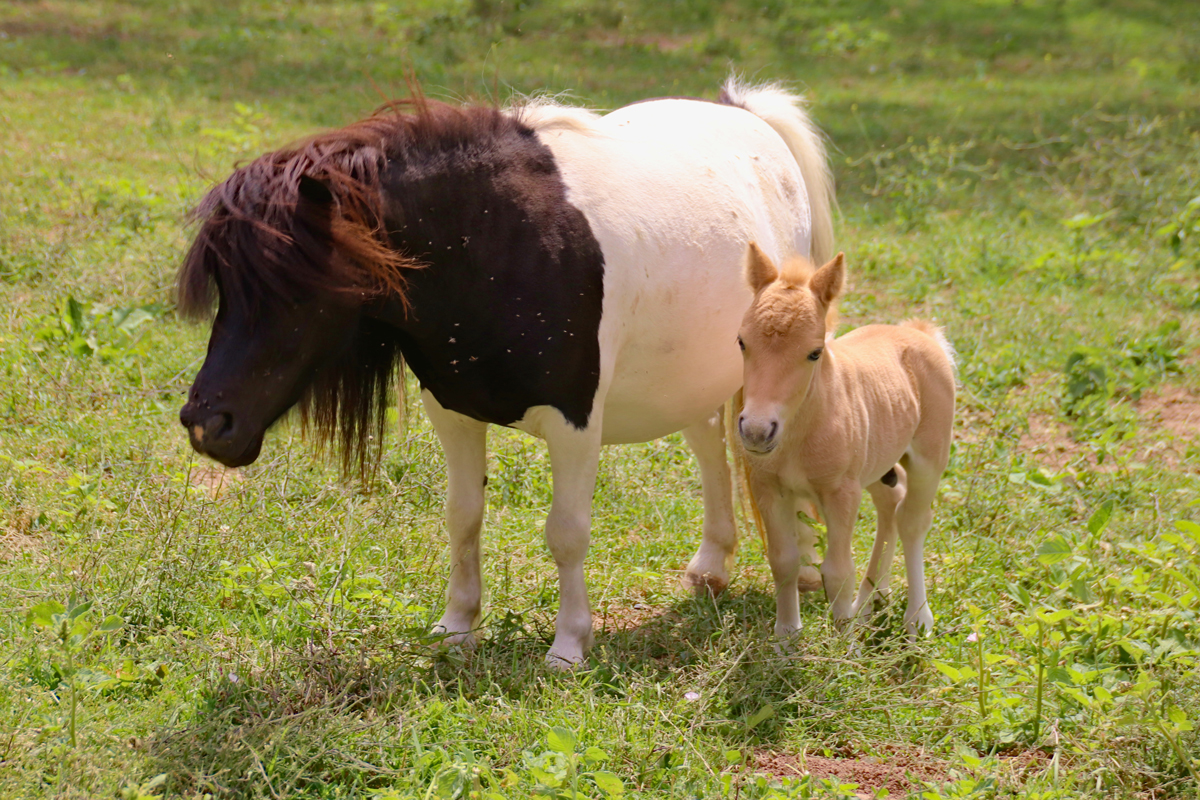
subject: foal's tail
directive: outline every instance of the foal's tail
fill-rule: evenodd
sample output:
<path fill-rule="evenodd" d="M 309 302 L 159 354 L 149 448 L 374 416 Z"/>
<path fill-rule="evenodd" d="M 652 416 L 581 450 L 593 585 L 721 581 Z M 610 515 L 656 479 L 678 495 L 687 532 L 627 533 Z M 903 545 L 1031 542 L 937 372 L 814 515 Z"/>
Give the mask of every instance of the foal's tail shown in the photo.
<path fill-rule="evenodd" d="M 763 544 L 767 543 L 765 526 L 760 509 L 751 489 L 749 465 L 738 432 L 737 421 L 741 414 L 744 404 L 743 390 L 739 388 L 735 394 L 725 405 L 724 414 L 726 439 L 733 456 L 733 466 L 735 491 L 744 519 L 752 520 Z"/>
<path fill-rule="evenodd" d="M 806 186 L 812 218 L 811 259 L 817 266 L 823 264 L 834 256 L 833 211 L 836 203 L 833 177 L 829 167 L 823 136 L 808 114 L 802 95 L 788 91 L 779 83 L 750 85 L 731 75 L 724 85 L 718 99 L 720 103 L 742 108 L 757 116 L 773 128 L 786 143 L 799 167 Z"/>
<path fill-rule="evenodd" d="M 957 355 L 955 349 L 946 336 L 943 328 L 930 321 L 914 318 L 905 321 L 900 325 L 917 330 L 929 336 L 935 340 L 945 355 L 956 375 L 957 375 Z"/>

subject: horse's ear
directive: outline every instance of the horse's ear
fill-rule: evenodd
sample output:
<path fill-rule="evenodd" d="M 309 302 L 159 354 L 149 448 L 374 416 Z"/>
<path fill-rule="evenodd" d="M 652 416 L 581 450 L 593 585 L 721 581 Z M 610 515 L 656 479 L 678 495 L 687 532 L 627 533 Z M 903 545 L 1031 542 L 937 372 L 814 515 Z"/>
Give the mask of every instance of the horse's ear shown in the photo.
<path fill-rule="evenodd" d="M 309 202 L 317 205 L 324 206 L 332 204 L 334 200 L 333 194 L 325 182 L 308 175 L 300 175 L 298 189 L 300 197 Z"/>
<path fill-rule="evenodd" d="M 745 280 L 749 286 L 756 294 L 778 278 L 778 270 L 768 257 L 755 242 L 749 242 L 743 261 L 743 269 Z"/>
<path fill-rule="evenodd" d="M 843 289 L 845 280 L 844 253 L 839 252 L 833 259 L 814 273 L 809 284 L 811 289 L 819 301 L 828 306 L 840 295 Z"/>

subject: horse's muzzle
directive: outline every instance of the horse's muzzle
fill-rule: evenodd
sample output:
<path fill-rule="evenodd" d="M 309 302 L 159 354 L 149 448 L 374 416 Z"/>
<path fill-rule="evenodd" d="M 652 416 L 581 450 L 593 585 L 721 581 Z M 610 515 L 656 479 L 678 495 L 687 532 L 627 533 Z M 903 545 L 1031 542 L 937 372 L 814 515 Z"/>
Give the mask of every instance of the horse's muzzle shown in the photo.
<path fill-rule="evenodd" d="M 262 435 L 245 436 L 232 413 L 221 411 L 212 411 L 207 404 L 194 400 L 184 405 L 180 412 L 180 422 L 188 432 L 190 442 L 194 450 L 215 460 L 228 467 L 242 467 L 256 460 L 261 451 Z"/>

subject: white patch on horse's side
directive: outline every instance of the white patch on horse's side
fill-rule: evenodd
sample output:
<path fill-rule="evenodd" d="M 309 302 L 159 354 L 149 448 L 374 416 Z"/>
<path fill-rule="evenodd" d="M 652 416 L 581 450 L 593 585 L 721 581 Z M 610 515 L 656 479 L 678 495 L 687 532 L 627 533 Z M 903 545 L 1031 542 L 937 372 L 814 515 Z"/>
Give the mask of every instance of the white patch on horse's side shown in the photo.
<path fill-rule="evenodd" d="M 811 227 L 809 202 L 788 201 L 784 185 L 805 186 L 805 179 L 787 144 L 769 124 L 733 106 L 666 98 L 636 104 L 600 117 L 574 114 L 557 106 L 539 107 L 539 139 L 551 149 L 568 190 L 568 200 L 585 214 L 605 257 L 605 298 L 600 333 L 601 361 L 610 371 L 600 379 L 610 387 L 602 400 L 604 443 L 645 441 L 672 433 L 709 417 L 741 384 L 741 363 L 735 341 L 737 328 L 752 297 L 740 279 L 739 262 L 745 243 L 754 239 L 775 255 L 808 252 Z"/>

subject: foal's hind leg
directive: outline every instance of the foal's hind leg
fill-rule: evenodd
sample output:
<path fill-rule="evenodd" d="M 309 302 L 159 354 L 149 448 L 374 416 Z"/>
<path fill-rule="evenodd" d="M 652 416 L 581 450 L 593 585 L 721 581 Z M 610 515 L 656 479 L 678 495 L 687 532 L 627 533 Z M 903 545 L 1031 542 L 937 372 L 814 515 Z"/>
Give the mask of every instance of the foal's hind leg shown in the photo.
<path fill-rule="evenodd" d="M 869 563 L 854 604 L 855 616 L 866 616 L 877 610 L 879 604 L 887 595 L 890 582 L 890 574 L 898 537 L 896 511 L 906 494 L 907 478 L 905 470 L 898 463 L 893 469 L 895 473 L 895 483 L 891 487 L 880 481 L 867 487 L 877 512 L 878 522 L 875 540 Z"/>
<path fill-rule="evenodd" d="M 446 519 L 450 545 L 450 571 L 445 612 L 434 628 L 434 633 L 449 634 L 444 641 L 453 644 L 470 644 L 480 617 L 482 596 L 482 582 L 480 564 L 480 537 L 484 508 L 484 484 L 486 477 L 486 424 L 443 408 L 429 392 L 422 392 L 422 398 L 426 411 L 445 454 L 447 473 Z"/>
<path fill-rule="evenodd" d="M 704 512 L 702 540 L 699 550 L 687 565 L 684 581 L 698 594 L 719 594 L 729 585 L 729 575 L 737 545 L 737 532 L 733 512 L 731 475 L 726 456 L 722 411 L 718 410 L 709 419 L 684 429 L 683 433 L 686 441 L 695 454 L 699 467 L 703 492 Z"/>
<path fill-rule="evenodd" d="M 911 452 L 904 458 L 908 475 L 907 492 L 896 513 L 898 532 L 904 549 L 908 596 L 904 627 L 912 634 L 931 632 L 934 619 L 926 596 L 923 549 L 924 541 L 932 521 L 932 504 L 936 496 L 938 484 L 947 462 L 947 455 L 937 454 L 933 459 Z"/>

